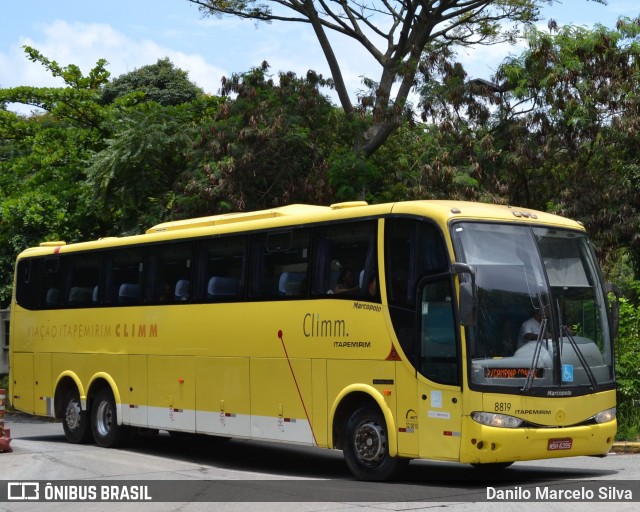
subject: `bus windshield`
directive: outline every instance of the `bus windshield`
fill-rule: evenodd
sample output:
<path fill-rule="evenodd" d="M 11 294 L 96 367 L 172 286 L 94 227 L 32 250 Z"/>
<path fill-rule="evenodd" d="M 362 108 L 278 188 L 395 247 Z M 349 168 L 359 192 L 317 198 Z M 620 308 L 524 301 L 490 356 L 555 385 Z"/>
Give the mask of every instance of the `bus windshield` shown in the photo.
<path fill-rule="evenodd" d="M 477 306 L 475 326 L 467 328 L 467 353 L 471 387 L 511 392 L 526 392 L 548 396 L 567 396 L 595 391 L 614 383 L 613 351 L 608 322 L 607 304 L 597 271 L 595 258 L 585 235 L 575 231 L 518 225 L 470 223 L 454 224 L 453 233 L 458 261 L 464 261 L 475 270 Z"/>

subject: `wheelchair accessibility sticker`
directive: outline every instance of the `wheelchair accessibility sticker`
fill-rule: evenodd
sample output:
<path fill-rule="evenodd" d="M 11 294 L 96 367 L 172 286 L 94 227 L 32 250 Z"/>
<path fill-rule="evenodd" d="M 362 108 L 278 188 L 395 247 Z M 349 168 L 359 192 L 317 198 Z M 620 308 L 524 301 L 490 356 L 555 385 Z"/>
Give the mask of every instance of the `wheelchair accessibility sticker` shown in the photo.
<path fill-rule="evenodd" d="M 574 370 L 573 365 L 567 364 L 563 364 L 562 367 L 562 381 L 565 382 L 573 382 L 574 378 Z"/>

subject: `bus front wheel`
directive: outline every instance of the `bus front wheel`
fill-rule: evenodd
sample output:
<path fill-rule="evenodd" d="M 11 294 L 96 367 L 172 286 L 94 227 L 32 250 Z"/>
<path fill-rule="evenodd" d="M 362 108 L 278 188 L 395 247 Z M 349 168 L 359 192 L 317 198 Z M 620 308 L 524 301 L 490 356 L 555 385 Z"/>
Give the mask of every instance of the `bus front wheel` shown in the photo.
<path fill-rule="evenodd" d="M 109 448 L 122 445 L 128 438 L 130 431 L 128 427 L 117 424 L 117 411 L 114 397 L 111 391 L 106 388 L 102 388 L 97 394 L 93 402 L 91 411 L 92 413 L 92 428 L 94 440 L 98 446 Z"/>
<path fill-rule="evenodd" d="M 82 410 L 79 394 L 76 388 L 72 388 L 65 391 L 63 402 L 63 428 L 67 441 L 76 444 L 88 442 L 91 435 L 91 431 L 89 427 L 89 416 L 87 412 Z"/>
<path fill-rule="evenodd" d="M 351 471 L 359 480 L 382 481 L 392 478 L 405 468 L 410 460 L 390 456 L 388 450 L 387 427 L 383 416 L 377 408 L 372 406 L 364 406 L 355 411 L 348 420 L 345 429 L 345 443 L 343 451 L 347 465 Z"/>

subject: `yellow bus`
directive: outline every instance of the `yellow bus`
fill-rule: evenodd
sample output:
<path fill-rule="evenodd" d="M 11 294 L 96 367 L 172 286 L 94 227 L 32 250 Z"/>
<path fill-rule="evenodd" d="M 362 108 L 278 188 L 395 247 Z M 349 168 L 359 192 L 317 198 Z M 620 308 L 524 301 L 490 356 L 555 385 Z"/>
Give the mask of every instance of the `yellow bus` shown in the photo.
<path fill-rule="evenodd" d="M 608 453 L 616 431 L 615 387 L 612 315 L 592 249 L 580 223 L 524 208 L 452 201 L 413 201 L 378 205 L 356 202 L 323 206 L 293 205 L 256 212 L 228 214 L 160 224 L 140 235 L 109 238 L 83 243 L 45 242 L 18 255 L 11 315 L 11 400 L 17 410 L 60 419 L 68 442 L 92 441 L 107 448 L 132 440 L 132 432 L 143 429 L 291 443 L 342 450 L 349 469 L 360 479 L 381 480 L 394 477 L 413 458 L 452 461 L 499 469 L 516 461 Z"/>

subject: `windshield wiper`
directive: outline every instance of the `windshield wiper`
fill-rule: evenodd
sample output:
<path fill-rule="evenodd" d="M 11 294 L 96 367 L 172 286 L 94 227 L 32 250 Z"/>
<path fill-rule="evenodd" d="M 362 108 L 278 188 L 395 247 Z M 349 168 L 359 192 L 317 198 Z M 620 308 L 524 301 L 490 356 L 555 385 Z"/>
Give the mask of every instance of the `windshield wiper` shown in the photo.
<path fill-rule="evenodd" d="M 568 340 L 586 373 L 593 390 L 597 389 L 597 383 L 594 375 L 577 343 L 574 338 L 571 330 L 563 323 L 562 312 L 559 301 L 557 307 L 558 317 L 560 325 L 560 334 L 561 334 L 559 342 L 560 356 L 562 356 L 563 334 Z"/>
<path fill-rule="evenodd" d="M 568 327 L 563 325 L 561 328 L 561 332 L 569 341 L 585 371 L 588 377 L 593 390 L 597 389 L 597 383 L 594 376 L 592 371 L 587 362 L 582 352 L 579 348 L 571 332 Z M 562 343 L 562 336 L 559 342 Z"/>
<path fill-rule="evenodd" d="M 528 391 L 532 386 L 540 355 L 542 346 L 542 340 L 544 335 L 546 331 L 547 321 L 546 316 L 541 319 L 540 327 L 533 356 L 531 365 L 524 385 L 521 391 Z"/>

